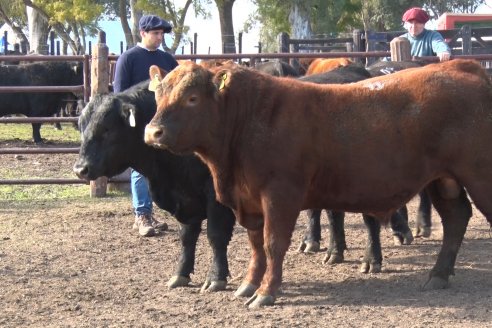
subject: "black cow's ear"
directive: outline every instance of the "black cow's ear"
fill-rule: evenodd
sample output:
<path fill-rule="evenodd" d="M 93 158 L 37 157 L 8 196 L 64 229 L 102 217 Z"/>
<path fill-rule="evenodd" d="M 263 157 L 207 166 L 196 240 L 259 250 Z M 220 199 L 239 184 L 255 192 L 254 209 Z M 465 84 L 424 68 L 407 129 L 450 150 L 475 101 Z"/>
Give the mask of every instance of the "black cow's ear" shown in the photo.
<path fill-rule="evenodd" d="M 123 109 L 123 114 L 129 126 L 133 128 L 136 127 L 136 111 L 134 107 L 132 106 L 124 106 Z"/>

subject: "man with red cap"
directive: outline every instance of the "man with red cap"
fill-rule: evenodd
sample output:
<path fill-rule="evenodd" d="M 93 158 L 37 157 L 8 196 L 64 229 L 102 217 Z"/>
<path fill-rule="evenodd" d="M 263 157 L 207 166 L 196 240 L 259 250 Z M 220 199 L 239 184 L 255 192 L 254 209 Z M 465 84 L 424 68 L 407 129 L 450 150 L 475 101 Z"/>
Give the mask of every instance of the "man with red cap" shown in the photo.
<path fill-rule="evenodd" d="M 411 45 L 411 55 L 420 57 L 423 56 L 433 56 L 437 55 L 442 62 L 450 59 L 451 51 L 449 47 L 439 32 L 425 29 L 425 24 L 429 19 L 428 14 L 423 9 L 416 7 L 412 7 L 403 14 L 402 19 L 405 28 L 408 32 L 402 36 L 408 39 Z"/>

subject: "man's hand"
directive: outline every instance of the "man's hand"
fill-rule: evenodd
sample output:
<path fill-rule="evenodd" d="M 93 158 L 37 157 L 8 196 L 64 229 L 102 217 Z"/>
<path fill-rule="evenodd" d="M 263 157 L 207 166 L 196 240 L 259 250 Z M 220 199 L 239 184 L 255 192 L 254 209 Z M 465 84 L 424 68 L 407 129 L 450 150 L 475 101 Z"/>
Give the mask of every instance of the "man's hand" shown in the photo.
<path fill-rule="evenodd" d="M 440 61 L 443 62 L 441 61 L 446 61 L 450 60 L 451 54 L 447 52 L 443 52 L 436 55 L 438 56 Z"/>

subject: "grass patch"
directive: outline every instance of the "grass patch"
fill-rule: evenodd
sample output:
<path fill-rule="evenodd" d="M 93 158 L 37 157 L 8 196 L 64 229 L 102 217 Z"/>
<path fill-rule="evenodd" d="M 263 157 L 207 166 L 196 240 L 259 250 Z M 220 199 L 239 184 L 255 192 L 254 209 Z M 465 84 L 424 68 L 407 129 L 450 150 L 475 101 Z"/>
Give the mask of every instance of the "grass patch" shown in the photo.
<path fill-rule="evenodd" d="M 80 134 L 78 130 L 73 127 L 72 123 L 61 123 L 62 130 L 56 130 L 52 124 L 44 123 L 41 127 L 40 131 L 42 138 L 49 142 L 76 143 L 80 143 Z M 9 124 L 0 124 L 0 142 L 13 141 L 21 141 L 32 142 L 32 128 L 31 124 L 17 124 L 11 123 Z"/>
<path fill-rule="evenodd" d="M 52 184 L 50 185 L 0 185 L 0 199 L 6 201 L 47 200 L 58 200 L 81 199 L 85 198 L 90 199 L 90 185 L 62 185 Z M 128 193 L 117 191 L 112 191 L 107 193 L 107 197 L 128 197 Z"/>

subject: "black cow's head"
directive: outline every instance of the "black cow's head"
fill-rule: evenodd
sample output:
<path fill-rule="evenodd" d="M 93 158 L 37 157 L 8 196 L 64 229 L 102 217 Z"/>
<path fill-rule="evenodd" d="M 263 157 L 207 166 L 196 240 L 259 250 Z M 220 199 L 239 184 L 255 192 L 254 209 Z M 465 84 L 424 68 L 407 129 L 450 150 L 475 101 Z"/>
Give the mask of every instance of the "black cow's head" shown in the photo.
<path fill-rule="evenodd" d="M 83 110 L 79 119 L 79 127 L 81 134 L 81 145 L 78 159 L 73 168 L 74 172 L 81 178 L 91 180 L 104 176 L 110 177 L 121 173 L 139 159 L 136 154 L 149 147 L 144 144 L 143 137 L 145 125 L 151 118 L 155 110 L 155 102 L 153 94 L 147 90 L 148 82 L 137 95 L 130 90 L 120 94 L 97 95 L 87 105 Z M 143 113 L 149 111 L 147 115 Z"/>

